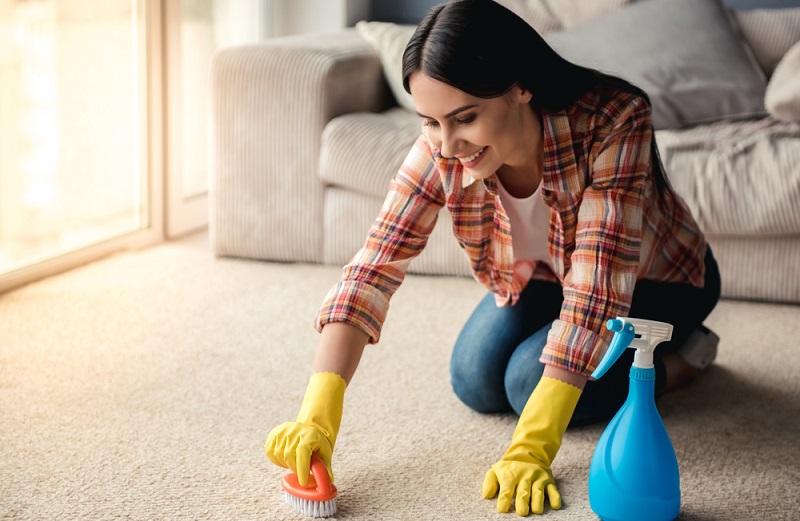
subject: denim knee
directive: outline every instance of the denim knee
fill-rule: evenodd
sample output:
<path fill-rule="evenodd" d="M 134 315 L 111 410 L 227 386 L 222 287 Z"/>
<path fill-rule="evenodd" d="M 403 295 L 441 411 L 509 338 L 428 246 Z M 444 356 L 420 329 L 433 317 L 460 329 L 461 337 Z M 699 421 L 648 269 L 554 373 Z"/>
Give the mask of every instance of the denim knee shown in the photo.
<path fill-rule="evenodd" d="M 504 378 L 505 393 L 512 408 L 517 414 L 521 414 L 531 394 L 543 375 L 545 365 L 539 361 L 546 342 L 549 325 L 527 339 L 515 350 L 508 364 Z"/>
<path fill-rule="evenodd" d="M 543 364 L 538 364 L 542 366 L 542 370 L 532 369 L 524 370 L 517 366 L 510 366 L 506 374 L 505 383 L 506 395 L 512 409 L 520 416 L 530 396 L 541 378 L 543 371 Z"/>
<path fill-rule="evenodd" d="M 462 358 L 454 357 L 451 361 L 450 368 L 452 388 L 457 397 L 467 406 L 479 413 L 485 413 L 508 412 L 510 408 L 504 389 L 502 369 L 493 371 L 493 366 L 477 363 L 472 363 Z"/>

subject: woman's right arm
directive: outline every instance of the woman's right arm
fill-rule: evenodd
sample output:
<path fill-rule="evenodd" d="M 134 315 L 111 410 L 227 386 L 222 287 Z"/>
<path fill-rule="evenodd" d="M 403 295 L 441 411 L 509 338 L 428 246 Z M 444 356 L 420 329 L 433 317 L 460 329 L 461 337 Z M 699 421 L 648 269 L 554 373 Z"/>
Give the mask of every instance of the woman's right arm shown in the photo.
<path fill-rule="evenodd" d="M 312 374 L 296 421 L 283 423 L 271 431 L 265 445 L 266 456 L 274 463 L 297 473 L 300 484 L 305 486 L 309 478 L 310 460 L 312 453 L 317 452 L 328 470 L 332 481 L 333 477 L 331 462 L 332 455 L 343 413 L 343 403 L 345 390 L 357 367 L 369 336 L 356 327 L 343 322 L 332 322 L 322 327 L 320 343 L 312 367 Z"/>
<path fill-rule="evenodd" d="M 359 363 L 365 347 L 369 339 L 368 335 L 356 327 L 343 322 L 333 322 L 325 325 L 322 330 L 320 340 L 312 367 L 312 373 L 327 372 L 338 374 L 349 384 Z"/>
<path fill-rule="evenodd" d="M 266 454 L 273 463 L 296 472 L 301 486 L 307 482 L 311 454 L 317 451 L 330 472 L 332 454 L 343 413 L 344 392 L 355 372 L 367 343 L 377 343 L 392 295 L 402 281 L 409 263 L 422 251 L 436 222 L 439 210 L 445 205 L 444 190 L 426 138 L 420 136 L 392 182 L 390 191 L 378 216 L 372 226 L 364 245 L 343 269 L 341 280 L 329 291 L 315 319 L 315 326 L 321 335 L 306 393 L 296 420 L 282 424 L 271 431 L 265 446 Z"/>

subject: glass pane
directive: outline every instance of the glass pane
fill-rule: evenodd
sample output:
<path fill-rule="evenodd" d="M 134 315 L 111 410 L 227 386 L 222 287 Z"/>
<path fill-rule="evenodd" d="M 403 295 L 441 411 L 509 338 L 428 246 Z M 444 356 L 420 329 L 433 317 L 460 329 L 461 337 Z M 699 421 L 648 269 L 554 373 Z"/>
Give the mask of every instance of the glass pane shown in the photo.
<path fill-rule="evenodd" d="M 0 179 L 0 273 L 147 227 L 147 182 L 142 135 L 144 96 L 142 67 L 140 5 L 136 0 L 0 0 Z"/>
<path fill-rule="evenodd" d="M 207 193 L 208 187 L 208 117 L 206 105 L 209 99 L 208 81 L 202 81 L 210 77 L 210 61 L 216 46 L 214 35 L 213 14 L 213 0 L 182 0 L 181 39 L 181 97 L 181 178 L 183 199 Z"/>
<path fill-rule="evenodd" d="M 186 199 L 207 193 L 209 180 L 209 139 L 210 67 L 213 54 L 222 47 L 256 41 L 262 37 L 269 4 L 264 0 L 181 0 L 180 45 L 180 76 L 181 173 L 182 197 Z"/>

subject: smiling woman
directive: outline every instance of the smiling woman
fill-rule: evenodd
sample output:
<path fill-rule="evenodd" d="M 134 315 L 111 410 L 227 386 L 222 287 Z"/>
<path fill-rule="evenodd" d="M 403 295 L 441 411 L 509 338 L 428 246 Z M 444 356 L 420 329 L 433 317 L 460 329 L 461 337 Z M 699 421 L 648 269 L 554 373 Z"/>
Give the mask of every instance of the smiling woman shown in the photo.
<path fill-rule="evenodd" d="M 663 343 L 654 354 L 657 391 L 666 392 L 696 376 L 702 367 L 689 362 L 690 335 L 700 326 L 719 300 L 719 271 L 703 234 L 685 202 L 669 186 L 655 143 L 650 98 L 642 89 L 623 79 L 572 63 L 554 51 L 531 25 L 493 0 L 451 0 L 433 7 L 415 29 L 403 53 L 402 79 L 423 127 L 391 183 L 385 201 L 363 244 L 347 264 L 318 311 L 315 324 L 321 335 L 310 382 L 297 420 L 272 429 L 265 447 L 271 461 L 305 476 L 311 452 L 317 452 L 329 469 L 341 415 L 344 390 L 360 361 L 366 343 L 378 343 L 393 294 L 402 283 L 410 262 L 423 251 L 444 206 L 450 213 L 453 233 L 469 260 L 474 277 L 488 289 L 454 343 L 449 374 L 455 396 L 478 413 L 514 412 L 520 416 L 508 450 L 486 472 L 481 492 L 487 500 L 497 496 L 496 510 L 507 512 L 513 500 L 520 516 L 561 508 L 563 502 L 551 467 L 566 427 L 609 420 L 627 397 L 630 359 L 615 363 L 613 377 L 594 382 L 590 377 L 609 345 L 608 319 L 631 316 L 673 324 L 672 343 Z M 717 344 L 710 345 L 703 360 L 713 360 Z"/>
<path fill-rule="evenodd" d="M 471 179 L 484 180 L 496 173 L 509 193 L 519 198 L 528 197 L 535 191 L 541 180 L 543 155 L 540 115 L 530 107 L 531 93 L 517 84 L 499 96 L 486 98 L 475 97 L 446 83 L 431 78 L 418 70 L 411 75 L 409 82 L 410 91 L 417 106 L 417 112 L 423 119 L 423 130 L 434 148 L 444 156 L 458 159 Z"/>

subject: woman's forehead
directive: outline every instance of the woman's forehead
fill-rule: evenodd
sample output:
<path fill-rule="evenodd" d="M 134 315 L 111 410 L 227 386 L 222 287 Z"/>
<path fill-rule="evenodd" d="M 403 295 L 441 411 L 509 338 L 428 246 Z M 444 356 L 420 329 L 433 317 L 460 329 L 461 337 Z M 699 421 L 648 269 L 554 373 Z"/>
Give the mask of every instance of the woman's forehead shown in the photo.
<path fill-rule="evenodd" d="M 418 112 L 422 115 L 433 117 L 449 113 L 453 110 L 468 105 L 482 105 L 486 100 L 471 95 L 453 86 L 436 79 L 431 78 L 420 71 L 416 71 L 410 78 L 409 83 L 410 90 Z"/>

